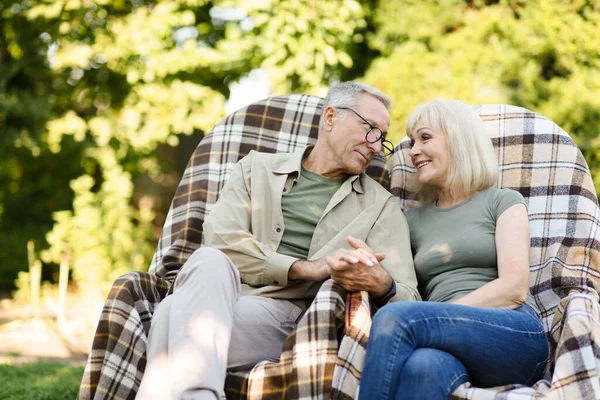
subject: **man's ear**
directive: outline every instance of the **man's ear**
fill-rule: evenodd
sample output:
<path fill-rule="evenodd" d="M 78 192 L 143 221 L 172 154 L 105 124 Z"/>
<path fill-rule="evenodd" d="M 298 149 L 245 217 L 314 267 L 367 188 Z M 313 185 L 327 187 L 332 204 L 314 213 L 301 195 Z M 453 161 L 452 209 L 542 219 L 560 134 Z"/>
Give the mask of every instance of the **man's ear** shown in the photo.
<path fill-rule="evenodd" d="M 323 129 L 329 131 L 333 128 L 335 117 L 336 119 L 337 113 L 335 107 L 330 105 L 326 107 L 322 115 L 323 121 Z"/>

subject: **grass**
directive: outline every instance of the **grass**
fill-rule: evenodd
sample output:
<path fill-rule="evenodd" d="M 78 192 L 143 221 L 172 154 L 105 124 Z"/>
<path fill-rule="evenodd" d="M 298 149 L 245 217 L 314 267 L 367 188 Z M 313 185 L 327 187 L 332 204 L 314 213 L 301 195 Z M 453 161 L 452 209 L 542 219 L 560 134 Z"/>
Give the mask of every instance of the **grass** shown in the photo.
<path fill-rule="evenodd" d="M 0 364 L 0 399 L 7 400 L 57 400 L 74 399 L 76 398 L 84 367 L 57 363 L 34 363 L 30 364 L 13 365 L 11 364 Z"/>

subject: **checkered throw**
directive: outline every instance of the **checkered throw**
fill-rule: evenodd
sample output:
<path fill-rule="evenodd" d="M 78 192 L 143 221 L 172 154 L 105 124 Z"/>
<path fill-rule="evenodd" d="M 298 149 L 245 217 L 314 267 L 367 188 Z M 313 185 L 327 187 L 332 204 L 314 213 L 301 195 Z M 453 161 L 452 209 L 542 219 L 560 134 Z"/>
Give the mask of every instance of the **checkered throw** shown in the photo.
<path fill-rule="evenodd" d="M 489 391 L 462 384 L 454 394 L 457 398 L 531 398 L 545 393 L 558 398 L 600 398 L 598 371 L 600 352 L 594 338 L 600 333 L 597 288 L 599 262 L 596 235 L 599 217 L 596 198 L 585 162 L 569 137 L 547 119 L 523 109 L 503 106 L 482 106 L 480 111 L 487 124 L 495 129 L 492 135 L 499 150 L 502 173 L 499 185 L 520 190 L 528 201 L 532 234 L 532 290 L 540 307 L 553 351 L 553 359 L 545 379 L 531 388 L 512 386 Z M 115 283 L 103 310 L 78 397 L 82 399 L 133 399 L 145 367 L 145 351 L 150 320 L 155 306 L 166 294 L 179 268 L 201 243 L 203 221 L 235 163 L 252 149 L 269 152 L 289 152 L 315 142 L 322 99 L 309 96 L 294 95 L 270 98 L 238 111 L 222 121 L 202 140 L 191 159 L 173 200 L 149 273 L 129 273 Z M 294 333 L 286 341 L 280 362 L 263 361 L 248 373 L 229 375 L 226 384 L 227 398 L 354 398 L 358 387 L 371 320 L 368 297 L 364 292 L 348 305 L 354 308 L 355 316 L 343 334 L 345 294 L 337 285 L 329 282 L 324 285 Z M 392 158 L 385 167 L 383 158 L 375 160 L 367 172 L 388 187 L 388 171 L 392 172 L 392 192 L 399 196 L 405 207 L 415 207 L 414 170 L 404 150 Z"/>

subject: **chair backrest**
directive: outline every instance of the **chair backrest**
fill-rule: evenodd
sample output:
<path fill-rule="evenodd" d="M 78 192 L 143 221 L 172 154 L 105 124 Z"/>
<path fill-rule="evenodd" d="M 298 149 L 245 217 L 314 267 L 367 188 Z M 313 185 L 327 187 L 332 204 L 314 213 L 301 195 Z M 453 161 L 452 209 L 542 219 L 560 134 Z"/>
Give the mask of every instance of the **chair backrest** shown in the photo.
<path fill-rule="evenodd" d="M 254 103 L 231 114 L 216 125 L 201 141 L 190 159 L 176 192 L 166 219 L 161 237 L 150 267 L 150 272 L 166 279 L 172 279 L 183 264 L 202 243 L 202 225 L 212 206 L 218 200 L 218 194 L 228 178 L 236 162 L 253 150 L 264 152 L 291 152 L 315 143 L 317 138 L 319 121 L 324 100 L 319 97 L 304 95 L 275 96 Z M 389 175 L 385 169 L 385 158 L 381 156 L 374 159 L 366 172 L 389 189 Z"/>
<path fill-rule="evenodd" d="M 500 168 L 498 187 L 515 189 L 524 196 L 528 207 L 531 242 L 530 267 L 530 288 L 540 309 L 547 333 L 551 330 L 553 313 L 559 302 L 573 290 L 583 292 L 593 289 L 597 292 L 600 287 L 600 250 L 599 233 L 600 215 L 597 198 L 589 169 L 581 153 L 569 135 L 549 119 L 523 108 L 505 105 L 482 105 L 475 107 L 486 126 L 496 149 Z M 399 144 L 397 153 L 388 160 L 387 166 L 391 173 L 391 191 L 399 197 L 403 207 L 409 209 L 418 206 L 417 195 L 419 188 L 416 171 L 410 160 L 408 139 Z"/>

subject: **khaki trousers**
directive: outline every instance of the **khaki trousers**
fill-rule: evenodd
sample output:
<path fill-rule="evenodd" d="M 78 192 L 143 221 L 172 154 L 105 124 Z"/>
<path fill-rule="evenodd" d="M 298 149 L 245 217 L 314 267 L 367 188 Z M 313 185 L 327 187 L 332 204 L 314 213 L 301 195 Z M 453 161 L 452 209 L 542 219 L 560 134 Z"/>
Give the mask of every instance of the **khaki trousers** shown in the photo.
<path fill-rule="evenodd" d="M 214 399 L 225 398 L 223 388 L 227 370 L 248 370 L 261 361 L 267 359 L 278 359 L 285 339 L 295 327 L 304 310 L 288 301 L 255 296 L 240 296 L 240 278 L 237 270 L 229 258 L 219 250 L 203 247 L 195 251 L 179 272 L 175 281 L 173 293 L 165 298 L 158 306 L 153 317 L 148 340 L 147 367 L 136 399 Z"/>

